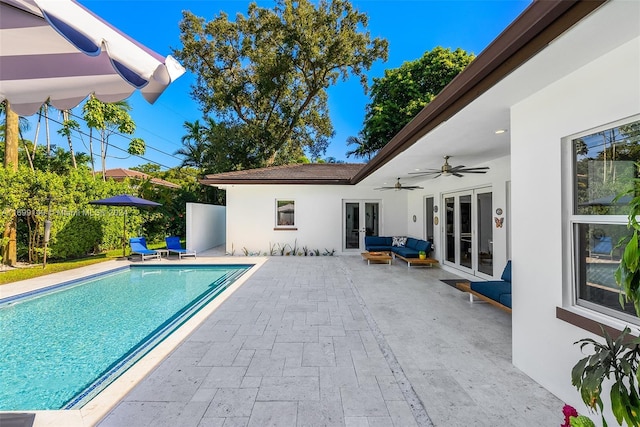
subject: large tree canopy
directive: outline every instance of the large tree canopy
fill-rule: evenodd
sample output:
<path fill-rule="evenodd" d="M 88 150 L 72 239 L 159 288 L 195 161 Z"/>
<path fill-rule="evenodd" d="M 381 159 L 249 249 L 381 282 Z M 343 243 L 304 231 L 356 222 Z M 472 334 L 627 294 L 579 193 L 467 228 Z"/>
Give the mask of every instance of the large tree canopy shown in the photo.
<path fill-rule="evenodd" d="M 361 150 L 368 152 L 377 151 L 385 145 L 455 77 L 474 59 L 474 55 L 459 48 L 454 51 L 440 47 L 436 47 L 431 51 L 426 52 L 422 57 L 414 61 L 406 62 L 396 69 L 386 70 L 383 78 L 375 78 L 371 90 L 371 101 L 368 105 L 364 122 L 363 136 L 364 146 Z"/>
<path fill-rule="evenodd" d="M 351 75 L 359 76 L 366 90 L 367 77 L 365 73 L 377 59 L 387 59 L 387 41 L 379 38 L 372 39 L 366 28 L 368 20 L 367 16 L 355 10 L 347 0 L 319 0 L 315 6 L 308 0 L 277 0 L 274 9 L 259 8 L 254 2 L 249 7 L 247 15 L 238 14 L 232 23 L 224 12 L 209 22 L 186 11 L 180 24 L 182 49 L 174 50 L 175 56 L 197 76 L 192 93 L 206 115 L 212 114 L 232 126 L 241 126 L 255 146 L 252 152 L 259 153 L 261 165 L 282 164 L 299 157 L 305 149 L 314 157 L 319 157 L 325 150 L 334 131 L 328 113 L 326 89 L 340 80 L 345 80 Z"/>

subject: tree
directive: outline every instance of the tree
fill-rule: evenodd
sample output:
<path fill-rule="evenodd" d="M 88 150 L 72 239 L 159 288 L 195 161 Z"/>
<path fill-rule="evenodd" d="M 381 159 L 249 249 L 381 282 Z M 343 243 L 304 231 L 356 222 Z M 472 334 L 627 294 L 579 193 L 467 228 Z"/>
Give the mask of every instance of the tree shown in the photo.
<path fill-rule="evenodd" d="M 308 150 L 313 158 L 324 152 L 334 131 L 328 113 L 326 89 L 340 80 L 346 80 L 351 75 L 357 75 L 366 90 L 367 76 L 363 73 L 370 68 L 374 61 L 387 58 L 387 41 L 379 38 L 372 39 L 366 30 L 367 16 L 355 10 L 347 0 L 319 0 L 316 6 L 309 0 L 277 0 L 274 9 L 259 8 L 254 2 L 249 7 L 247 15 L 238 14 L 235 22 L 231 22 L 223 11 L 209 23 L 186 10 L 180 23 L 182 48 L 173 53 L 197 77 L 191 94 L 200 104 L 205 115 L 212 113 L 231 129 L 242 132 L 243 137 L 231 142 L 243 144 L 251 140 L 251 147 L 242 146 L 240 150 L 256 154 L 258 166 L 288 163 Z"/>
<path fill-rule="evenodd" d="M 174 154 L 184 157 L 180 167 L 193 167 L 201 171 L 205 169 L 207 148 L 206 139 L 205 128 L 201 126 L 200 122 L 197 120 L 193 122 L 184 122 L 183 126 L 187 132 L 182 138 L 181 141 L 184 147 L 177 150 Z"/>
<path fill-rule="evenodd" d="M 63 118 L 62 128 L 58 130 L 58 133 L 66 137 L 69 147 L 69 151 L 71 156 L 72 162 L 74 169 L 77 169 L 77 164 L 75 154 L 73 148 L 71 135 L 74 130 L 77 131 L 81 128 L 78 122 L 74 120 L 69 118 L 69 110 L 62 110 Z"/>
<path fill-rule="evenodd" d="M 5 117 L 5 128 L 4 130 L 5 138 L 4 168 L 10 168 L 14 171 L 18 169 L 19 123 L 19 116 L 11 110 L 8 100 L 3 102 Z M 2 239 L 3 245 L 3 255 L 2 259 L 9 265 L 15 265 L 17 260 L 15 215 L 13 215 L 3 224 L 5 226 Z"/>
<path fill-rule="evenodd" d="M 113 103 L 105 103 L 100 101 L 92 95 L 83 106 L 83 117 L 91 131 L 96 128 L 100 133 L 101 161 L 103 181 L 105 180 L 106 162 L 106 158 L 109 145 L 109 137 L 116 132 L 127 134 L 134 134 L 136 126 L 129 114 L 131 108 L 126 101 L 121 101 Z M 143 140 L 139 138 L 132 139 L 128 150 L 130 154 L 144 154 L 145 149 L 145 145 Z M 91 133 L 89 145 L 92 146 L 92 135 Z M 93 155 L 91 150 L 91 162 L 93 166 Z"/>
<path fill-rule="evenodd" d="M 215 173 L 253 168 L 261 166 L 260 153 L 253 141 L 246 125 L 240 124 L 228 124 L 224 122 L 217 122 L 209 117 L 205 119 L 205 124 L 201 124 L 197 119 L 194 123 L 185 122 L 183 126 L 187 130 L 187 134 L 182 138 L 183 147 L 177 150 L 174 154 L 182 156 L 183 160 L 180 167 L 195 167 L 200 174 Z"/>
<path fill-rule="evenodd" d="M 375 78 L 371 91 L 371 102 L 367 105 L 363 133 L 366 147 L 366 151 L 375 152 L 385 145 L 420 111 L 437 96 L 448 83 L 456 76 L 474 59 L 474 55 L 459 48 L 454 51 L 440 47 L 436 47 L 432 51 L 428 51 L 420 58 L 414 61 L 406 62 L 396 69 L 386 70 L 382 78 Z"/>
<path fill-rule="evenodd" d="M 356 148 L 347 152 L 346 155 L 347 157 L 351 157 L 352 155 L 357 158 L 365 158 L 368 162 L 376 151 L 369 147 L 362 133 L 357 136 L 349 136 L 346 141 L 348 145 L 356 145 Z"/>

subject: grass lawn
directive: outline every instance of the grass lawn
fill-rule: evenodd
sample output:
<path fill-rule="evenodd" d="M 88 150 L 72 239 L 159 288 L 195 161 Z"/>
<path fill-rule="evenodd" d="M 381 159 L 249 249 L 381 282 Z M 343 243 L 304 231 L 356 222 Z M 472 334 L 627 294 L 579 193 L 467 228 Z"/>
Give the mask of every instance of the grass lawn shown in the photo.
<path fill-rule="evenodd" d="M 73 269 L 111 260 L 122 256 L 122 249 L 116 249 L 90 257 L 79 259 L 64 261 L 55 261 L 47 262 L 46 268 L 42 268 L 42 264 L 38 264 L 31 267 L 13 269 L 6 271 L 0 271 L 0 285 L 33 278 L 49 274 Z M 157 244 L 148 244 L 149 249 L 165 248 L 164 243 Z"/>

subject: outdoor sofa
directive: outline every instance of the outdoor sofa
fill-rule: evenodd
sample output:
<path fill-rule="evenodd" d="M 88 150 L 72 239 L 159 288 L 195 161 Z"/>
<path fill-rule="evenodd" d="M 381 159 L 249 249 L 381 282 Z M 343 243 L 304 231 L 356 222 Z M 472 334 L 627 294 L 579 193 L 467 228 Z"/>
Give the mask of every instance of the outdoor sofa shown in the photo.
<path fill-rule="evenodd" d="M 506 265 L 501 276 L 501 280 L 489 281 L 474 281 L 467 283 L 457 283 L 456 286 L 461 290 L 469 293 L 472 301 L 474 296 L 510 313 L 512 312 L 512 307 L 511 262 L 510 259 Z"/>
<path fill-rule="evenodd" d="M 405 262 L 410 263 L 409 259 L 418 259 L 420 251 L 424 252 L 428 255 L 432 248 L 431 242 L 410 237 L 403 237 L 365 236 L 365 249 L 370 252 L 390 252 L 396 257 L 404 260 Z"/>

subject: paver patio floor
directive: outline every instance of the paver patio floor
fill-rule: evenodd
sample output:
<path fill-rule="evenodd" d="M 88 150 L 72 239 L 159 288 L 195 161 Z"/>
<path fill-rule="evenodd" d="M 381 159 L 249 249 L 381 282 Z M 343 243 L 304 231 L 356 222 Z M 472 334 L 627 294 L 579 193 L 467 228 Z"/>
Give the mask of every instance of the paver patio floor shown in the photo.
<path fill-rule="evenodd" d="M 357 256 L 332 257 L 272 257 L 102 420 L 100 427 L 125 426 L 407 426 L 550 426 L 562 423 L 562 402 L 511 365 L 511 317 L 502 311 L 481 303 L 470 304 L 467 295 L 439 281 L 455 276 L 438 268 L 406 268 L 405 263 L 369 266 Z"/>

